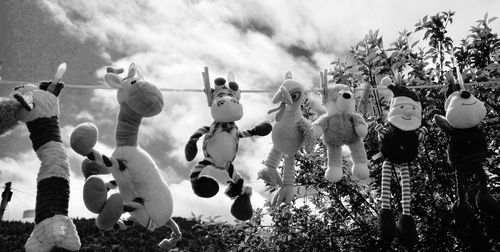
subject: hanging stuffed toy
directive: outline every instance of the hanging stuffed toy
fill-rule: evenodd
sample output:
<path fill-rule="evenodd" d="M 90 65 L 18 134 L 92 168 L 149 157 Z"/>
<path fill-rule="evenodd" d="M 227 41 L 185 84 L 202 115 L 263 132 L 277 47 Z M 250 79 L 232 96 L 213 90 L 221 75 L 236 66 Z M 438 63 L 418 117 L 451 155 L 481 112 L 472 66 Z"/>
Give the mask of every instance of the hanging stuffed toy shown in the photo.
<path fill-rule="evenodd" d="M 326 72 L 321 74 L 323 93 L 322 102 L 326 109 L 327 113 L 319 117 L 314 123 L 314 128 L 315 137 L 323 136 L 323 141 L 327 148 L 328 156 L 328 167 L 325 172 L 325 179 L 331 182 L 335 183 L 341 180 L 343 175 L 342 165 L 341 146 L 346 145 L 349 147 L 353 161 L 352 174 L 361 181 L 368 179 L 369 175 L 367 156 L 362 139 L 366 136 L 368 131 L 366 122 L 361 114 L 355 113 L 355 103 L 353 94 L 348 86 L 343 84 L 333 84 L 327 85 Z"/>
<path fill-rule="evenodd" d="M 269 186 L 279 186 L 278 190 L 272 198 L 271 205 L 276 206 L 282 203 L 288 204 L 293 200 L 294 194 L 293 189 L 295 182 L 295 155 L 305 143 L 306 145 L 306 151 L 311 153 L 314 146 L 315 140 L 313 134 L 311 124 L 302 116 L 301 106 L 306 98 L 306 92 L 301 83 L 293 79 L 290 72 L 288 72 L 283 83 L 273 97 L 273 103 L 280 103 L 279 107 L 269 111 L 269 113 L 277 112 L 272 132 L 272 138 L 273 146 L 265 162 L 265 167 L 259 171 L 258 176 L 261 179 Z M 280 160 L 284 156 L 283 178 L 281 178 L 277 170 Z"/>
<path fill-rule="evenodd" d="M 271 123 L 265 122 L 255 126 L 252 130 L 239 131 L 235 123 L 243 117 L 243 108 L 240 102 L 240 90 L 238 84 L 234 81 L 234 76 L 230 73 L 228 79 L 229 82 L 227 86 L 225 78 L 216 78 L 214 81 L 215 85 L 215 89 L 211 88 L 208 73 L 208 68 L 204 67 L 206 71 L 202 72 L 208 104 L 211 110 L 211 114 L 214 121 L 210 126 L 204 126 L 198 129 L 190 138 L 185 147 L 185 156 L 187 161 L 191 161 L 195 158 L 198 151 L 196 144 L 199 138 L 204 135 L 203 146 L 204 159 L 194 166 L 191 171 L 190 178 L 191 183 L 194 193 L 200 197 L 209 198 L 217 194 L 219 187 L 218 182 L 213 178 L 209 176 L 200 176 L 201 171 L 208 166 L 227 171 L 230 178 L 229 185 L 225 192 L 226 195 L 235 200 L 231 208 L 231 213 L 237 220 L 249 220 L 253 214 L 253 211 L 250 199 L 252 191 L 250 187 L 244 185 L 244 180 L 235 169 L 233 164 L 238 148 L 239 138 L 268 135 L 272 129 Z"/>
<path fill-rule="evenodd" d="M 446 113 L 445 117 L 440 115 L 434 115 L 435 124 L 448 135 L 448 162 L 455 171 L 456 175 L 456 191 L 458 199 L 454 203 L 452 208 L 458 225 L 468 226 L 473 216 L 473 210 L 471 206 L 468 202 L 467 196 L 471 197 L 477 208 L 483 213 L 499 220 L 500 220 L 500 205 L 498 201 L 489 194 L 487 187 L 487 176 L 483 168 L 487 150 L 487 145 L 485 137 L 479 125 L 486 115 L 486 109 L 483 102 L 480 101 L 469 92 L 465 90 L 465 88 L 459 74 L 459 80 L 460 86 L 453 83 L 449 84 L 446 94 L 447 98 L 445 104 L 445 109 Z M 478 186 L 467 186 L 467 178 L 474 178 L 479 181 Z M 466 188 L 474 188 L 478 191 L 472 190 L 466 191 Z"/>
<path fill-rule="evenodd" d="M 143 118 L 158 115 L 162 110 L 164 102 L 160 89 L 144 79 L 138 68 L 131 64 L 126 77 L 122 79 L 118 74 L 124 70 L 108 67 L 105 77 L 106 84 L 118 89 L 117 97 L 120 107 L 115 135 L 116 147 L 110 159 L 93 149 L 97 141 L 98 135 L 97 127 L 91 123 L 84 123 L 78 126 L 72 134 L 70 139 L 72 150 L 90 159 L 84 161 L 83 168 L 85 176 L 92 175 L 85 180 L 83 197 L 85 205 L 90 211 L 98 214 L 96 224 L 100 229 L 105 230 L 112 228 L 119 229 L 125 229 L 136 222 L 152 231 L 164 225 L 172 229 L 171 238 L 162 240 L 158 246 L 167 249 L 173 247 L 181 237 L 180 230 L 172 218 L 173 204 L 172 196 L 168 185 L 162 177 L 159 169 L 150 155 L 138 145 L 138 132 Z M 105 183 L 103 179 L 96 175 L 111 173 L 115 180 Z M 107 197 L 108 190 L 118 187 L 119 192 Z M 131 215 L 123 220 L 118 220 L 125 211 Z"/>
<path fill-rule="evenodd" d="M 26 251 L 50 251 L 55 247 L 62 248 L 73 251 L 79 250 L 81 244 L 74 224 L 68 216 L 68 205 L 70 193 L 69 182 L 69 165 L 67 152 L 61 140 L 59 123 L 58 119 L 59 113 L 59 106 L 58 97 L 64 85 L 60 80 L 66 68 L 64 63 L 59 67 L 53 82 L 41 82 L 39 86 L 30 84 L 15 87 L 9 98 L 0 101 L 0 114 L 2 118 L 0 122 L 0 135 L 16 126 L 18 122 L 25 122 L 30 134 L 33 148 L 41 162 L 37 178 L 37 189 L 35 213 L 35 227 L 25 245 Z"/>
<path fill-rule="evenodd" d="M 396 85 L 389 85 L 388 88 L 393 92 L 394 96 L 391 100 L 390 105 L 390 109 L 387 118 L 388 122 L 386 126 L 378 125 L 376 127 L 380 144 L 380 151 L 384 158 L 382 169 L 382 177 L 381 208 L 379 214 L 379 225 L 381 238 L 385 241 L 391 242 L 398 231 L 401 243 L 408 246 L 414 245 L 418 241 L 418 236 L 413 218 L 410 212 L 410 203 L 411 197 L 409 163 L 413 161 L 417 156 L 419 142 L 424 140 L 427 129 L 421 126 L 422 114 L 422 108 L 417 94 L 402 85 L 402 80 L 400 74 L 396 78 Z M 393 215 L 391 210 L 390 201 L 391 194 L 390 189 L 392 170 L 397 164 L 400 168 L 402 192 L 402 213 L 396 226 Z M 389 77 L 385 77 L 382 81 L 387 82 Z"/>

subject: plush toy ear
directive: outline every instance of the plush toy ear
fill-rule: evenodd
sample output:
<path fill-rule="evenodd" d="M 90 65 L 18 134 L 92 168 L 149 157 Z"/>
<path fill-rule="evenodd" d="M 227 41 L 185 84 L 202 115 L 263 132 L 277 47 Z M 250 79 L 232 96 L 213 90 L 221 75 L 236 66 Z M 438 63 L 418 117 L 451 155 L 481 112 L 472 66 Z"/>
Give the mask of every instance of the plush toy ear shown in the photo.
<path fill-rule="evenodd" d="M 232 72 L 228 72 L 228 78 L 227 76 L 228 83 L 231 82 L 235 82 L 235 78 L 233 73 Z"/>
<path fill-rule="evenodd" d="M 135 76 L 136 72 L 136 67 L 134 63 L 131 63 L 131 64 L 128 71 L 127 78 L 131 78 Z"/>
<path fill-rule="evenodd" d="M 447 133 L 450 133 L 455 130 L 454 129 L 449 123 L 445 117 L 441 115 L 434 115 L 434 121 L 437 126 L 441 129 Z"/>
<path fill-rule="evenodd" d="M 285 75 L 285 79 L 292 79 L 292 74 L 289 70 Z"/>
<path fill-rule="evenodd" d="M 122 88 L 123 84 L 123 82 L 119 76 L 113 73 L 106 73 L 104 77 L 106 83 L 110 85 L 111 87 L 119 89 Z"/>
<path fill-rule="evenodd" d="M 138 66 L 136 66 L 136 74 L 139 79 L 144 79 L 143 73 L 141 68 Z"/>

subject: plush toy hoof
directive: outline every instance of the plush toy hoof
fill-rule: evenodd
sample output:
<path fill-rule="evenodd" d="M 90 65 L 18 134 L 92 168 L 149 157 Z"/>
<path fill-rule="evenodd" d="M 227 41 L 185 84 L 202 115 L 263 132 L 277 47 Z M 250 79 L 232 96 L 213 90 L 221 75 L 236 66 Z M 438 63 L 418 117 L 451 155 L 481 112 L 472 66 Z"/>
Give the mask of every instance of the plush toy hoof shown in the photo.
<path fill-rule="evenodd" d="M 406 247 L 413 247 L 418 241 L 418 235 L 414 221 L 411 215 L 402 214 L 399 219 L 397 227 L 398 229 L 400 242 Z"/>
<path fill-rule="evenodd" d="M 96 222 L 97 227 L 102 230 L 107 230 L 113 228 L 114 224 L 118 221 L 122 213 L 123 207 L 123 200 L 120 194 L 116 193 L 111 195 L 106 202 L 104 207 L 97 217 Z"/>
<path fill-rule="evenodd" d="M 481 213 L 485 214 L 497 220 L 500 220 L 500 205 L 498 201 L 490 194 L 489 193 L 486 188 L 480 190 L 476 196 L 476 204 Z"/>
<path fill-rule="evenodd" d="M 382 240 L 386 242 L 392 242 L 392 241 L 396 235 L 397 230 L 393 214 L 391 209 L 380 209 L 379 216 L 379 235 Z"/>
<path fill-rule="evenodd" d="M 85 156 L 91 152 L 97 141 L 98 135 L 98 130 L 96 125 L 92 123 L 88 122 L 87 123 L 83 123 L 77 126 L 72 133 L 70 137 L 70 145 L 73 150 L 80 155 Z"/>
<path fill-rule="evenodd" d="M 361 181 L 365 180 L 369 178 L 369 170 L 367 164 L 368 163 L 355 163 L 352 168 L 352 172 L 353 176 Z"/>
<path fill-rule="evenodd" d="M 243 221 L 249 220 L 252 217 L 253 213 L 253 209 L 251 204 L 250 195 L 244 194 L 245 195 L 240 195 L 236 198 L 231 207 L 230 211 L 233 216 L 237 219 Z"/>
<path fill-rule="evenodd" d="M 343 175 L 343 172 L 342 167 L 330 167 L 326 169 L 324 177 L 327 181 L 334 183 L 338 182 L 342 179 Z"/>
<path fill-rule="evenodd" d="M 94 213 L 99 213 L 102 209 L 107 199 L 107 189 L 104 181 L 100 178 L 96 176 L 90 176 L 85 182 L 83 189 L 83 197 L 84 203 L 88 210 Z"/>
<path fill-rule="evenodd" d="M 192 188 L 195 194 L 200 197 L 206 198 L 210 198 L 217 194 L 219 190 L 219 186 L 216 180 L 211 177 L 205 176 L 201 176 L 197 179 L 192 179 L 191 182 Z"/>

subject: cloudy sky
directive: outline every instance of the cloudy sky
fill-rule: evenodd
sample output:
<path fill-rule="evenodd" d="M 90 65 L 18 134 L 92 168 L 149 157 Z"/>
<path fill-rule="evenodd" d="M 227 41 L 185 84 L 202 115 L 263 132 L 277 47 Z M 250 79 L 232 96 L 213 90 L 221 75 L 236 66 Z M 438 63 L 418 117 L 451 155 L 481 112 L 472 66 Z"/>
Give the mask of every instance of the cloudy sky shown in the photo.
<path fill-rule="evenodd" d="M 111 1 L 89 0 L 85 1 L 43 0 L 32 1 L 2 0 L 0 4 L 0 60 L 5 61 L 0 74 L 3 80 L 17 80 L 36 81 L 51 78 L 58 64 L 66 61 L 68 69 L 63 79 L 66 83 L 80 85 L 95 85 L 102 81 L 105 65 L 126 67 L 133 61 L 142 68 L 146 79 L 164 88 L 202 88 L 201 72 L 204 66 L 209 67 L 211 77 L 226 76 L 228 71 L 232 71 L 242 89 L 276 89 L 287 71 L 292 71 L 294 77 L 310 88 L 318 83 L 318 71 L 335 59 L 343 59 L 350 47 L 363 38 L 369 29 L 379 29 L 387 45 L 404 29 L 413 30 L 413 25 L 425 15 L 450 10 L 457 12 L 448 33 L 456 43 L 467 35 L 470 27 L 488 11 L 490 16 L 500 16 L 500 0 L 458 1 L 407 1 L 393 0 L 291 1 L 287 0 L 229 1 L 206 0 L 136 1 L 127 0 Z M 220 215 L 227 220 L 232 220 L 229 210 L 231 202 L 222 192 L 227 178 L 225 173 L 211 169 L 207 172 L 217 177 L 221 185 L 221 191 L 213 199 L 202 199 L 193 194 L 187 179 L 192 166 L 203 157 L 201 152 L 192 163 L 184 161 L 183 149 L 186 141 L 197 128 L 209 124 L 211 119 L 205 96 L 201 93 L 164 93 L 166 105 L 161 115 L 143 120 L 140 135 L 140 145 L 153 156 L 173 192 L 175 216 L 190 216 L 191 212 L 207 215 Z M 80 168 L 81 157 L 69 149 L 68 138 L 75 126 L 83 122 L 92 121 L 100 128 L 100 137 L 97 149 L 111 155 L 115 143 L 114 136 L 115 119 L 118 109 L 114 90 L 86 90 L 65 88 L 60 96 L 63 139 L 68 148 L 71 164 L 71 186 L 70 217 L 94 217 L 82 203 L 83 177 Z M 3 219 L 21 220 L 23 210 L 35 208 L 36 175 L 40 164 L 31 146 L 26 127 L 22 125 L 0 138 L 0 183 L 13 182 L 14 194 Z M 269 197 L 262 182 L 256 180 L 257 172 L 271 147 L 271 137 L 242 139 L 235 165 L 254 189 L 253 207 L 262 206 Z M 242 130 L 264 120 L 271 119 L 265 112 L 272 107 L 270 94 L 243 94 L 244 118 L 237 123 Z M 1 84 L 0 96 L 7 96 L 13 86 Z M 499 21 L 492 24 L 495 32 L 499 32 Z"/>

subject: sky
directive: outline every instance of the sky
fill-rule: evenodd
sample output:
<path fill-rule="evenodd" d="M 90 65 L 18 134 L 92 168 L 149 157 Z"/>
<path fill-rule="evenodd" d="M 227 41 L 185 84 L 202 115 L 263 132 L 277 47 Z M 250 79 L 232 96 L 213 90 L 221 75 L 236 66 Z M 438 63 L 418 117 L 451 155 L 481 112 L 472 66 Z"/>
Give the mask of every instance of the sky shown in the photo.
<path fill-rule="evenodd" d="M 492 0 L 460 1 L 354 0 L 327 1 L 273 0 L 240 1 L 194 0 L 187 1 L 173 0 L 168 1 L 96 0 L 79 1 L 47 0 L 26 1 L 4 0 L 0 2 L 0 59 L 4 62 L 0 74 L 3 80 L 37 81 L 50 79 L 61 62 L 67 62 L 68 68 L 63 78 L 64 83 L 79 85 L 96 85 L 102 82 L 105 67 L 109 65 L 127 68 L 132 61 L 142 68 L 146 80 L 164 88 L 203 88 L 201 74 L 204 66 L 208 66 L 211 78 L 219 76 L 225 77 L 231 71 L 242 89 L 277 89 L 287 71 L 308 88 L 317 87 L 319 80 L 318 72 L 336 59 L 345 59 L 349 49 L 369 31 L 379 29 L 386 45 L 395 39 L 403 28 L 412 31 L 416 22 L 426 15 L 433 15 L 440 11 L 456 11 L 453 24 L 449 25 L 449 35 L 456 45 L 469 34 L 469 28 L 488 11 L 491 17 L 500 15 L 500 1 Z M 155 160 L 173 195 L 175 216 L 191 217 L 191 212 L 208 216 L 221 215 L 223 220 L 233 220 L 229 210 L 232 202 L 223 193 L 228 176 L 223 172 L 208 168 L 206 172 L 218 178 L 221 188 L 218 195 L 210 199 L 199 198 L 192 192 L 188 178 L 191 167 L 203 158 L 201 150 L 193 162 L 184 160 L 183 148 L 188 138 L 196 129 L 212 122 L 204 93 L 165 93 L 165 106 L 161 114 L 143 120 L 139 136 L 139 143 Z M 82 199 L 83 177 L 80 166 L 82 158 L 69 148 L 69 135 L 78 124 L 90 121 L 99 127 L 99 141 L 96 147 L 101 153 L 111 155 L 115 144 L 114 133 L 118 108 L 115 90 L 87 90 L 64 88 L 60 96 L 62 137 L 69 154 L 71 168 L 71 190 L 69 213 L 70 217 L 96 217 L 85 208 Z M 31 147 L 26 126 L 21 125 L 0 137 L 0 189 L 8 181 L 13 182 L 14 195 L 4 215 L 4 219 L 30 221 L 22 218 L 22 211 L 35 207 L 36 178 L 40 163 Z M 257 174 L 272 146 L 271 136 L 241 139 L 235 167 L 253 188 L 252 205 L 260 208 L 270 197 Z M 244 117 L 236 123 L 240 129 L 247 129 L 260 122 L 273 119 L 266 112 L 273 107 L 270 94 L 257 94 L 243 93 L 241 102 L 244 108 Z M 12 89 L 12 85 L 0 84 L 0 97 L 6 97 Z M 492 26 L 494 32 L 499 32 L 500 21 L 495 21 Z M 420 39 L 423 34 L 417 34 L 409 39 Z"/>

